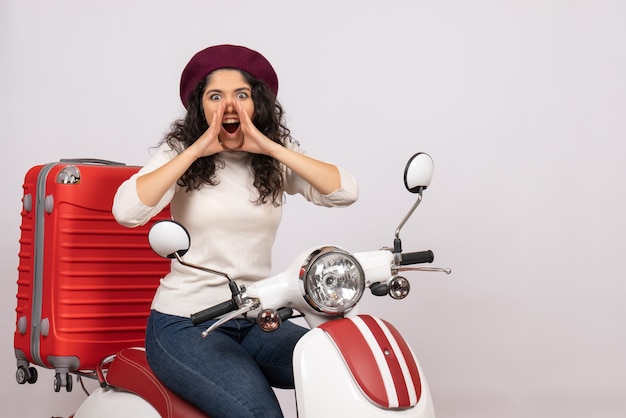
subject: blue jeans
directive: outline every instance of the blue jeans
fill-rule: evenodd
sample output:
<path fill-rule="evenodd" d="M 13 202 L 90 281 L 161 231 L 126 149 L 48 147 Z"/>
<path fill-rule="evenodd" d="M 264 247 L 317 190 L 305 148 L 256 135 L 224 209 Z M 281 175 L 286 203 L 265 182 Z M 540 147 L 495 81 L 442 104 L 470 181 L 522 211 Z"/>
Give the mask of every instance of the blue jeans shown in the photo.
<path fill-rule="evenodd" d="M 287 321 L 283 323 L 276 332 L 265 333 L 254 323 L 243 319 L 230 321 L 203 339 L 200 333 L 216 321 L 212 320 L 197 326 L 193 325 L 190 319 L 152 311 L 148 320 L 146 339 L 146 350 L 148 361 L 155 374 L 165 385 L 182 398 L 199 408 L 212 418 L 229 417 L 245 418 L 250 417 L 283 417 L 280 406 L 271 387 L 294 388 L 292 358 L 296 342 L 309 330 Z"/>

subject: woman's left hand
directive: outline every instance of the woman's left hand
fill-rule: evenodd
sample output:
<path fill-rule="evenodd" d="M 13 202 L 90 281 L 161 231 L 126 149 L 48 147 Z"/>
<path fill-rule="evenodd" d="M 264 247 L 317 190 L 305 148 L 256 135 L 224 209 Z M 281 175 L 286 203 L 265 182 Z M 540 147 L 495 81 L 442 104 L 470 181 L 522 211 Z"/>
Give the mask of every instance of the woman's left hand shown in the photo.
<path fill-rule="evenodd" d="M 240 128 L 242 131 L 244 137 L 244 141 L 240 149 L 240 150 L 252 153 L 270 155 L 274 146 L 281 146 L 274 142 L 257 129 L 247 112 L 239 102 L 235 99 L 234 104 L 235 108 L 239 116 L 240 122 Z"/>
<path fill-rule="evenodd" d="M 339 170 L 335 165 L 317 160 L 300 153 L 295 152 L 279 144 L 272 141 L 258 130 L 241 104 L 235 100 L 235 108 L 238 113 L 240 121 L 240 127 L 244 136 L 244 141 L 240 149 L 251 153 L 268 155 L 274 158 L 296 173 L 321 193 L 326 195 L 338 190 L 341 186 L 341 176 Z"/>

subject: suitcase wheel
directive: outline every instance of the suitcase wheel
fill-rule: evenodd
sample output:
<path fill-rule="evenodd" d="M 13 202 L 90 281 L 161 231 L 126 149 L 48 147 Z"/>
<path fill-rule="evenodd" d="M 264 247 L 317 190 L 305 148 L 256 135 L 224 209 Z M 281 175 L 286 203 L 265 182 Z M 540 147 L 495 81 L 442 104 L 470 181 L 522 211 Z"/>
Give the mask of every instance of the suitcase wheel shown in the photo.
<path fill-rule="evenodd" d="M 72 376 L 68 373 L 64 374 L 58 373 L 55 374 L 54 385 L 54 391 L 56 392 L 60 392 L 61 388 L 62 387 L 66 387 L 66 392 L 71 392 L 73 387 Z"/>
<path fill-rule="evenodd" d="M 28 368 L 24 366 L 18 366 L 16 373 L 16 381 L 20 384 L 24 384 L 26 383 L 33 384 L 37 381 L 38 375 L 37 370 L 33 367 Z"/>

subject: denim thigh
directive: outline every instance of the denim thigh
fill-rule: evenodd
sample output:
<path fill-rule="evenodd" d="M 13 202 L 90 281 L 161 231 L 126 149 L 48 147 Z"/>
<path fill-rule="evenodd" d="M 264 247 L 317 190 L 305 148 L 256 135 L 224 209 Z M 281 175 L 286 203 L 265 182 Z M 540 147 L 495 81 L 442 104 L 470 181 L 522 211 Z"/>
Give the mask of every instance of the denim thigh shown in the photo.
<path fill-rule="evenodd" d="M 189 318 L 167 315 L 152 310 L 149 318 L 146 336 L 146 352 L 150 366 L 159 379 L 174 392 L 212 417 L 218 418 L 223 417 L 282 417 L 280 406 L 271 387 L 293 388 L 293 374 L 292 357 L 294 346 L 307 329 L 287 321 L 274 333 L 265 333 L 248 320 L 232 320 L 204 339 L 200 333 L 215 321 L 208 321 L 195 327 Z"/>

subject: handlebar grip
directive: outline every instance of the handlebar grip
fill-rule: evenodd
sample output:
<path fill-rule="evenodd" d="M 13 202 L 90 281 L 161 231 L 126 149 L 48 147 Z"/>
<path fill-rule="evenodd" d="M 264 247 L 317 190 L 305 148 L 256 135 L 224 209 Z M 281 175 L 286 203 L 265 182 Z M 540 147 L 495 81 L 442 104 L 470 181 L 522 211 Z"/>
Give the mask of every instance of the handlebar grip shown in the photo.
<path fill-rule="evenodd" d="M 405 253 L 402 253 L 402 259 L 400 265 L 408 265 L 426 263 L 431 263 L 434 259 L 434 253 L 430 250 L 425 251 Z"/>
<path fill-rule="evenodd" d="M 228 313 L 237 309 L 237 305 L 234 300 L 231 299 L 221 303 L 208 308 L 197 313 L 191 314 L 191 319 L 193 324 L 196 325 L 206 321 Z"/>

